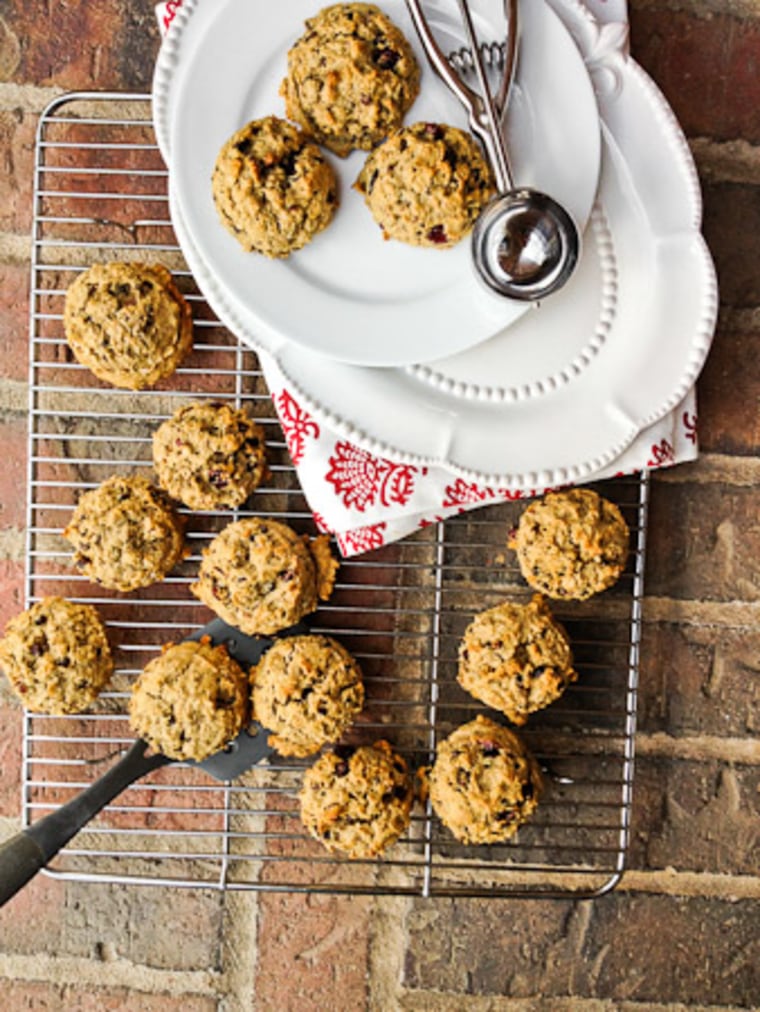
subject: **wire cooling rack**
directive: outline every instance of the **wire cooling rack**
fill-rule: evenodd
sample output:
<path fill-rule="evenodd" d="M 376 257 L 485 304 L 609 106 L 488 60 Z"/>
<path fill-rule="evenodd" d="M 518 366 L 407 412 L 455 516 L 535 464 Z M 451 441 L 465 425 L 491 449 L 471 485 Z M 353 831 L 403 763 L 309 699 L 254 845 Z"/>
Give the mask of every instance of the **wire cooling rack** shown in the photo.
<path fill-rule="evenodd" d="M 279 516 L 301 532 L 314 533 L 312 517 L 300 489 L 255 356 L 216 321 L 180 256 L 168 215 L 167 174 L 153 136 L 148 98 L 138 95 L 75 94 L 56 99 L 41 117 L 36 154 L 30 352 L 29 484 L 27 604 L 54 593 L 98 606 L 115 648 L 117 675 L 91 712 L 75 716 L 25 715 L 23 815 L 29 825 L 91 783 L 132 740 L 124 714 L 131 682 L 163 643 L 186 637 L 213 616 L 188 593 L 203 545 L 232 518 L 255 515 Z M 603 493 L 619 503 L 633 532 L 630 565 L 615 588 L 594 600 L 554 608 L 571 636 L 580 679 L 554 705 L 534 717 L 522 734 L 546 771 L 547 791 L 533 820 L 507 846 L 467 847 L 458 844 L 428 811 L 417 807 L 409 832 L 380 860 L 338 860 L 303 833 L 296 798 L 305 763 L 275 758 L 230 784 L 220 784 L 190 765 L 168 766 L 128 789 L 62 851 L 49 870 L 61 877 L 241 889 L 482 896 L 594 896 L 613 888 L 623 871 L 629 834 L 641 604 L 648 486 L 643 477 L 604 482 Z M 483 709 L 456 684 L 456 653 L 463 630 L 474 613 L 504 600 L 530 596 L 504 544 L 523 504 L 515 502 L 485 507 L 427 528 L 399 543 L 342 563 L 335 594 L 315 615 L 312 627 L 338 637 L 358 658 L 365 674 L 368 704 L 353 734 L 356 741 L 390 740 L 415 767 L 429 762 L 438 740 Z M 151 432 L 184 401 L 205 397 L 246 405 L 265 427 L 272 477 L 241 511 L 188 514 L 190 557 L 160 584 L 125 596 L 99 588 L 71 569 L 69 545 L 60 536 L 78 496 L 115 472 L 151 472 Z M 193 306 L 196 344 L 193 354 L 164 387 L 137 394 L 104 386 L 73 360 L 64 341 L 62 314 L 65 291 L 79 270 L 98 260 L 158 260 L 169 267 Z"/>

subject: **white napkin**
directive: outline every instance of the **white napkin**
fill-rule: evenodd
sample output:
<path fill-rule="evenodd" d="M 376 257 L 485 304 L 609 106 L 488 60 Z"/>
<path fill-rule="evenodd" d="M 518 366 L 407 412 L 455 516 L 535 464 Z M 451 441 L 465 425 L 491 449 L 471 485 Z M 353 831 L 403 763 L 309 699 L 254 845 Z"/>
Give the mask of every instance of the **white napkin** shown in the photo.
<path fill-rule="evenodd" d="M 320 529 L 334 534 L 342 555 L 348 557 L 394 542 L 418 529 L 461 512 L 506 499 L 528 498 L 544 493 L 545 488 L 517 489 L 491 488 L 468 482 L 442 467 L 417 466 L 375 456 L 343 438 L 312 416 L 299 402 L 274 360 L 262 352 L 259 357 L 304 494 Z M 696 395 L 693 388 L 679 405 L 657 423 L 641 431 L 635 440 L 610 466 L 588 477 L 589 481 L 682 463 L 697 457 L 697 430 Z M 604 30 L 620 30 L 627 39 L 627 0 L 582 0 Z M 162 30 L 167 32 L 183 0 L 171 0 L 157 5 L 156 12 Z"/>

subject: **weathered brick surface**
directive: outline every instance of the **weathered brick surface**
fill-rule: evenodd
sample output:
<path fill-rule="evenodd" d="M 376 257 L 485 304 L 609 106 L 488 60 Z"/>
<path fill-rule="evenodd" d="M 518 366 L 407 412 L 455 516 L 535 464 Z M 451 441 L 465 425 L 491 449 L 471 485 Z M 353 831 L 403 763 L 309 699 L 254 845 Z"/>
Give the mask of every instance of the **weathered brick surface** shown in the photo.
<path fill-rule="evenodd" d="M 75 90 L 149 90 L 152 66 L 158 46 L 158 35 L 152 4 L 135 5 L 126 0 L 109 0 L 96 4 L 51 5 L 43 0 L 25 3 L 20 0 L 13 0 L 4 7 L 5 30 L 17 40 L 20 57 L 11 79 Z"/>
<path fill-rule="evenodd" d="M 452 901 L 416 902 L 409 920 L 410 942 L 404 981 L 406 987 L 484 995 L 601 998 L 655 1002 L 754 1007 L 760 985 L 757 931 L 758 903 L 735 904 L 718 900 L 618 893 L 594 902 L 518 901 Z"/>
<path fill-rule="evenodd" d="M 694 16 L 689 9 L 675 10 L 667 3 L 641 5 L 631 0 L 631 47 L 636 59 L 654 78 L 671 104 L 687 134 L 708 136 L 720 141 L 741 137 L 755 144 L 760 142 L 760 23 L 756 18 L 741 18 L 725 13 L 707 17 L 707 3 L 702 17 Z"/>
<path fill-rule="evenodd" d="M 41 952 L 57 952 L 63 932 L 66 884 L 45 874 L 39 874 L 0 909 L 0 952 L 9 954 L 30 955 Z"/>
<path fill-rule="evenodd" d="M 33 161 L 37 115 L 20 107 L 9 110 L 0 108 L 0 149 L 3 153 L 3 170 L 0 174 L 0 230 L 22 234 L 29 232 L 32 219 Z M 23 308 L 23 300 L 18 308 Z"/>
<path fill-rule="evenodd" d="M 26 526 L 26 486 L 28 451 L 26 419 L 21 415 L 0 413 L 0 447 L 2 447 L 2 467 L 0 467 L 0 528 L 14 528 L 21 529 Z"/>
<path fill-rule="evenodd" d="M 701 734 L 738 737 L 757 734 L 760 728 L 760 635 L 756 629 L 667 624 L 645 625 L 643 638 L 639 701 L 639 728 L 646 732 L 666 732 L 672 735 L 688 735 Z"/>
<path fill-rule="evenodd" d="M 21 797 L 22 714 L 21 708 L 13 701 L 6 701 L 0 695 L 0 767 L 2 774 L 0 781 L 0 817 L 16 817 L 19 812 Z M 2 687 L 3 696 L 12 692 L 5 682 Z"/>
<path fill-rule="evenodd" d="M 370 901 L 360 897 L 307 896 L 270 894 L 262 896 L 260 904 L 260 923 L 258 957 L 260 969 L 256 982 L 255 1007 L 270 1012 L 318 1012 L 330 1008 L 346 1012 L 360 1012 L 367 1007 L 367 942 Z"/>
<path fill-rule="evenodd" d="M 754 489 L 710 484 L 660 483 L 655 476 L 652 491 L 648 542 L 647 590 L 650 595 L 709 601 L 757 600 L 760 595 L 760 527 L 757 522 L 757 495 Z"/>
<path fill-rule="evenodd" d="M 0 346 L 3 356 L 2 376 L 7 378 L 25 382 L 28 374 L 29 292 L 30 274 L 29 264 L 24 263 L 20 264 L 4 263 L 0 269 Z M 7 207 L 6 203 L 0 196 L 0 215 Z M 5 185 L 4 175 L 0 174 L 0 189 Z"/>
<path fill-rule="evenodd" d="M 719 329 L 698 383 L 699 440 L 702 451 L 741 456 L 757 456 L 760 452 L 760 375 L 751 365 L 760 358 L 760 330 L 731 328 L 724 326 Z"/>
<path fill-rule="evenodd" d="M 17 1012 L 215 1012 L 218 1004 L 214 998 L 189 994 L 180 996 L 172 996 L 133 991 L 122 988 L 100 988 L 94 989 L 69 985 L 0 980 L 7 1008 Z"/>
<path fill-rule="evenodd" d="M 722 306 L 737 308 L 756 307 L 760 301 L 760 279 L 754 265 L 757 254 L 755 237 L 760 226 L 760 187 L 733 183 L 714 183 L 704 187 L 704 234 L 715 261 Z"/>

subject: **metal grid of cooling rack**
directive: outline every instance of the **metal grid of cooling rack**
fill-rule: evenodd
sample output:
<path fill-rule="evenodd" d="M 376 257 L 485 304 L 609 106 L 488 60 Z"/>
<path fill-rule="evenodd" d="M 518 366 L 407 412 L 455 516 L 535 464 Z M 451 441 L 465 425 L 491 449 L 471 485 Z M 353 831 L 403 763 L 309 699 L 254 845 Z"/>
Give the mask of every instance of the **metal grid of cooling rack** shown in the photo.
<path fill-rule="evenodd" d="M 155 145 L 146 96 L 81 94 L 61 97 L 42 116 L 37 143 L 30 349 L 29 507 L 27 604 L 54 593 L 97 605 L 116 649 L 117 675 L 91 712 L 69 717 L 25 715 L 23 809 L 26 825 L 55 808 L 96 778 L 132 739 L 123 713 L 133 678 L 164 642 L 187 636 L 212 617 L 188 592 L 202 546 L 231 518 L 265 514 L 285 519 L 300 531 L 314 533 L 312 517 L 301 493 L 256 358 L 215 320 L 179 253 L 169 220 L 165 168 Z M 556 704 L 534 717 L 523 734 L 547 773 L 548 790 L 534 818 L 508 846 L 461 847 L 426 810 L 417 809 L 409 833 L 379 861 L 345 861 L 330 855 L 301 831 L 295 800 L 305 762 L 274 758 L 230 784 L 219 784 L 194 767 L 177 765 L 162 769 L 124 792 L 57 857 L 50 871 L 62 877 L 227 888 L 451 896 L 598 895 L 618 883 L 628 843 L 647 497 L 646 479 L 631 477 L 604 483 L 603 493 L 620 504 L 634 533 L 630 564 L 616 587 L 596 600 L 555 609 L 571 635 L 580 679 Z M 482 709 L 455 683 L 457 644 L 472 614 L 507 598 L 524 599 L 528 592 L 503 545 L 522 504 L 494 504 L 427 528 L 397 544 L 342 563 L 335 595 L 315 614 L 313 627 L 338 637 L 358 658 L 366 676 L 367 706 L 353 734 L 355 741 L 387 738 L 416 766 L 429 762 L 437 740 Z M 62 532 L 78 495 L 117 471 L 149 473 L 151 432 L 185 400 L 205 397 L 245 404 L 266 428 L 271 480 L 237 514 L 212 512 L 187 514 L 191 556 L 160 584 L 132 594 L 115 594 L 93 585 L 73 570 Z M 164 387 L 138 394 L 106 387 L 73 360 L 66 347 L 61 319 L 65 290 L 78 271 L 96 260 L 157 259 L 169 266 L 193 306 L 196 344 L 193 354 Z"/>

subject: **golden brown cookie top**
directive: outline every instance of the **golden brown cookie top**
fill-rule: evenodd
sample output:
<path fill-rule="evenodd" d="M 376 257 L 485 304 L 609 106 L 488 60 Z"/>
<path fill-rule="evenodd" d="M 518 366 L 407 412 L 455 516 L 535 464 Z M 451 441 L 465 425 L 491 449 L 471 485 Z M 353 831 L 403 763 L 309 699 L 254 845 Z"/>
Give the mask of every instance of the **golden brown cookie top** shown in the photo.
<path fill-rule="evenodd" d="M 288 52 L 288 72 L 279 90 L 286 102 L 286 116 L 300 124 L 311 137 L 343 157 L 354 149 L 369 150 L 401 126 L 404 116 L 419 93 L 420 71 L 413 50 L 399 28 L 376 5 L 363 3 L 343 3 L 327 7 L 306 21 L 306 31 Z"/>
<path fill-rule="evenodd" d="M 192 346 L 192 320 L 190 308 L 165 267 L 154 264 L 112 262 L 105 264 L 95 264 L 78 276 L 67 291 L 64 312 L 64 326 L 67 340 L 77 360 L 92 371 L 99 379 L 118 387 L 137 390 L 153 386 L 173 373 Z"/>
<path fill-rule="evenodd" d="M 510 536 L 508 543 L 516 552 L 521 572 L 530 586 L 552 598 L 584 600 L 612 586 L 624 570 L 629 552 L 629 529 L 618 506 L 590 489 L 575 488 L 568 490 L 548 493 L 541 499 L 531 503 L 521 515 L 516 529 Z"/>
<path fill-rule="evenodd" d="M 54 596 L 45 598 L 10 620 L 0 643 L 0 666 L 25 707 L 31 711 L 57 714 L 78 713 L 87 710 L 112 676 L 114 666 L 104 626 L 94 607 Z"/>

